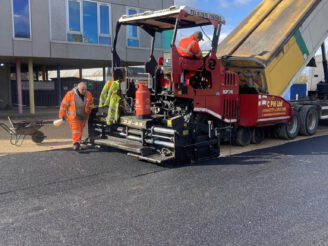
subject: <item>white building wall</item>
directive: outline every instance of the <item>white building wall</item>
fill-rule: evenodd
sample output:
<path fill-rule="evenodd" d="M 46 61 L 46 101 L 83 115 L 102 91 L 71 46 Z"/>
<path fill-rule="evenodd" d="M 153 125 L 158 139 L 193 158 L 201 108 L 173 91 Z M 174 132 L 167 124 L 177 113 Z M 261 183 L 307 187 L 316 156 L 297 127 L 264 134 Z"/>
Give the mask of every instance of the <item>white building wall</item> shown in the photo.
<path fill-rule="evenodd" d="M 67 0 L 30 0 L 31 32 L 31 39 L 19 39 L 13 38 L 13 25 L 11 0 L 4 0 L 0 9 L 0 30 L 2 30 L 2 35 L 0 35 L 0 56 L 30 57 L 43 58 L 76 59 L 103 60 L 111 60 L 110 45 L 75 43 L 67 42 Z M 161 9 L 173 5 L 173 0 L 100 0 L 99 2 L 103 2 L 111 4 L 111 34 L 113 43 L 114 34 L 116 23 L 120 16 L 126 13 L 127 6 L 136 8 L 140 11 Z M 144 61 L 144 57 L 148 55 L 151 44 L 150 36 L 142 30 L 139 30 L 139 43 L 140 48 L 135 48 L 127 47 L 126 40 L 126 31 L 124 26 L 120 33 L 117 49 L 122 59 L 137 62 Z M 160 54 L 158 51 L 154 54 Z"/>

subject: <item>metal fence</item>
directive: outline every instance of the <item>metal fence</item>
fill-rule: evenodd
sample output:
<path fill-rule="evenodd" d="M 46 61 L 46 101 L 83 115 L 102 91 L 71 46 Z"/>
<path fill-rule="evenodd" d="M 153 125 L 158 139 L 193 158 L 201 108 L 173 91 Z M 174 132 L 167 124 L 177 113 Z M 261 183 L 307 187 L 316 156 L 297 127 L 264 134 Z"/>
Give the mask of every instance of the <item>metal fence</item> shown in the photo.
<path fill-rule="evenodd" d="M 34 82 L 34 88 L 35 106 L 58 106 L 57 91 L 57 83 L 55 79 L 54 81 L 40 82 Z M 66 93 L 77 85 L 81 80 L 87 84 L 87 88 L 92 94 L 94 98 L 95 105 L 98 105 L 99 99 L 100 94 L 104 84 L 102 81 L 83 80 L 77 79 L 66 79 L 62 78 L 61 81 L 61 94 L 63 98 Z M 29 92 L 28 81 L 22 81 L 22 92 L 23 106 L 29 106 Z M 16 79 L 11 81 L 12 105 L 14 106 L 18 106 L 17 86 Z"/>
<path fill-rule="evenodd" d="M 94 99 L 94 104 L 97 105 L 98 105 L 99 101 L 99 97 L 102 89 L 104 85 L 103 81 L 82 80 L 69 80 L 63 79 L 61 82 L 61 89 L 62 87 L 61 94 L 63 98 L 67 92 L 73 88 L 77 86 L 77 84 L 81 81 L 85 82 L 87 85 L 87 90 L 91 92 Z"/>

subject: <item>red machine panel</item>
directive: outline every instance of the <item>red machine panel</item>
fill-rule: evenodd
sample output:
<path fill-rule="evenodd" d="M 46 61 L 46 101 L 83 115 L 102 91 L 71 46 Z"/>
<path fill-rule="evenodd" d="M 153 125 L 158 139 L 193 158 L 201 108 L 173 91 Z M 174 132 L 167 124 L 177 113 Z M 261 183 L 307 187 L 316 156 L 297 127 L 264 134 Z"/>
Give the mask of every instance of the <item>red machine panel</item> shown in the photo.
<path fill-rule="evenodd" d="M 221 68 L 216 56 L 213 52 L 207 57 L 201 60 L 180 57 L 175 48 L 172 49 L 174 63 L 173 72 L 173 76 L 174 88 L 176 97 L 187 98 L 194 99 L 194 112 L 201 112 L 209 114 L 227 123 L 236 123 L 238 114 L 239 81 L 237 74 Z"/>
<path fill-rule="evenodd" d="M 255 127 L 272 125 L 280 123 L 285 123 L 289 121 L 293 113 L 292 108 L 289 102 L 280 97 L 276 96 L 260 94 L 240 94 L 240 108 L 239 119 L 237 124 L 240 126 L 249 127 Z"/>

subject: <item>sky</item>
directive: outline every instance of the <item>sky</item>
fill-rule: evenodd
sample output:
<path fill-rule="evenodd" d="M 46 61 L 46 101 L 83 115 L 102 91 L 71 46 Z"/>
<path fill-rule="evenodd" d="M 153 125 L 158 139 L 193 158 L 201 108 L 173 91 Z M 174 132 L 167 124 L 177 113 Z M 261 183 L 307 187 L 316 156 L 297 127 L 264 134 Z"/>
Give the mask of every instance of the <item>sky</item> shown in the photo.
<path fill-rule="evenodd" d="M 221 32 L 227 34 L 243 20 L 262 0 L 175 0 L 175 5 L 185 5 L 199 9 L 219 14 L 224 17 L 226 21 L 226 25 L 223 28 Z"/>
<path fill-rule="evenodd" d="M 220 40 L 222 40 L 243 20 L 262 0 L 175 0 L 175 5 L 185 5 L 202 10 L 211 12 L 216 13 L 221 15 L 225 18 L 226 24 L 222 26 L 221 35 Z M 210 46 L 208 41 L 204 37 L 205 41 L 203 43 L 199 43 L 202 49 L 206 49 Z M 205 28 L 205 31 L 208 36 L 212 36 L 212 30 L 210 26 L 209 28 Z M 182 37 L 192 34 L 187 32 L 178 36 Z"/>
<path fill-rule="evenodd" d="M 198 9 L 216 13 L 221 15 L 225 18 L 226 24 L 222 28 L 221 32 L 220 41 L 222 41 L 242 20 L 263 0 L 174 0 L 174 5 L 186 5 Z M 204 37 L 204 41 L 200 42 L 200 46 L 202 50 L 208 50 L 211 46 L 209 41 Z M 190 32 L 182 33 L 178 33 L 177 40 L 188 36 L 196 30 L 191 30 Z M 212 39 L 212 27 L 205 27 L 204 30 L 207 35 Z M 321 50 L 319 49 L 315 55 L 321 55 Z M 326 49 L 328 49 L 328 39 L 325 40 L 326 45 Z"/>

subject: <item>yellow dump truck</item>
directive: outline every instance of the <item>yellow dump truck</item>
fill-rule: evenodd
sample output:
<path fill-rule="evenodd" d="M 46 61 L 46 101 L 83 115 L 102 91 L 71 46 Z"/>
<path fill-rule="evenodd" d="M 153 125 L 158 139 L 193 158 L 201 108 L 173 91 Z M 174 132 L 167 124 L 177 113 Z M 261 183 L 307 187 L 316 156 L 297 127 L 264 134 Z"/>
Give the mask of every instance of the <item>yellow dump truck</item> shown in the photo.
<path fill-rule="evenodd" d="M 300 73 L 308 66 L 316 66 L 314 57 L 321 45 L 325 81 L 318 83 L 316 91 L 307 91 L 307 98 L 300 101 L 289 101 L 299 116 L 289 123 L 288 128 L 291 132 L 299 127 L 301 135 L 313 135 L 316 131 L 319 119 L 328 119 L 328 74 L 325 43 L 328 33 L 327 17 L 328 13 L 328 0 L 264 0 L 219 44 L 217 54 L 222 65 L 237 73 L 240 79 L 240 92 L 267 93 L 273 95 L 284 96 Z"/>
<path fill-rule="evenodd" d="M 293 81 L 311 61 L 327 36 L 328 30 L 327 20 L 328 10 L 328 1 L 324 0 L 263 0 L 222 42 L 218 48 L 218 57 L 221 57 L 223 65 L 239 73 L 241 82 L 262 91 L 270 94 L 283 96 L 290 86 Z"/>

